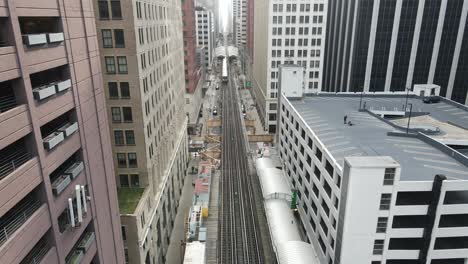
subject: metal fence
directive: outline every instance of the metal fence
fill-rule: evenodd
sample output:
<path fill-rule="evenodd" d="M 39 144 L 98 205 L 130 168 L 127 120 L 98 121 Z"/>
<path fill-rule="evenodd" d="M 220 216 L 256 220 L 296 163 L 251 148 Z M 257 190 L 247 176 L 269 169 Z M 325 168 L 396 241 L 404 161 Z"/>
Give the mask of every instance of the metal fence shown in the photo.
<path fill-rule="evenodd" d="M 26 151 L 26 149 L 18 147 L 19 148 L 15 148 L 8 150 L 7 150 L 0 152 L 0 180 L 1 180 L 14 171 L 19 167 L 31 159 L 31 155 Z"/>

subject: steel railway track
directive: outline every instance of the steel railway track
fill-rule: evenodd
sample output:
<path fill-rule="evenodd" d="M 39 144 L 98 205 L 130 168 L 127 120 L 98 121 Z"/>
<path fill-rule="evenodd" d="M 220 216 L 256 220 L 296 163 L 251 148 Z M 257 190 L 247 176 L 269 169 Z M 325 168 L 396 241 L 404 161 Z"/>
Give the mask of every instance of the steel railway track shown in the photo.
<path fill-rule="evenodd" d="M 229 83 L 222 86 L 222 90 L 223 94 L 222 99 L 222 155 L 221 200 L 221 206 L 220 222 L 218 245 L 218 263 L 253 264 L 259 264 L 264 263 L 263 250 L 261 242 L 251 180 L 249 172 L 244 131 L 242 127 L 241 116 L 237 99 L 237 92 L 235 87 L 232 87 L 232 77 Z"/>

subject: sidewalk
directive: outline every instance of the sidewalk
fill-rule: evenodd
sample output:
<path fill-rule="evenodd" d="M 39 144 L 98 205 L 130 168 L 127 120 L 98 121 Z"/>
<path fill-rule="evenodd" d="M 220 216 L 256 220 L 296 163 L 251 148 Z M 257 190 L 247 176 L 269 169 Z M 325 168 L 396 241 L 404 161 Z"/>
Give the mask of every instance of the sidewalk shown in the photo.
<path fill-rule="evenodd" d="M 181 240 L 185 240 L 185 220 L 188 216 L 189 210 L 192 204 L 193 186 L 192 187 L 193 178 L 197 174 L 190 174 L 192 165 L 193 166 L 198 169 L 199 160 L 192 159 L 189 163 L 182 193 L 179 203 L 179 209 L 176 216 L 173 230 L 171 236 L 170 242 L 166 256 L 166 264 L 181 264 L 183 260 L 182 250 L 181 245 Z"/>

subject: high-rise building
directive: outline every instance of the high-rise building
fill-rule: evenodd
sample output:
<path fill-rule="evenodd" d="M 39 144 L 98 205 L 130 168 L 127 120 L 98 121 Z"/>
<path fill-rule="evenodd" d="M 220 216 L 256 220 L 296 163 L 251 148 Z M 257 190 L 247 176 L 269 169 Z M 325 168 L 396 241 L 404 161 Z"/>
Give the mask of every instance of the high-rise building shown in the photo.
<path fill-rule="evenodd" d="M 16 0 L 4 1 L 0 10 L 0 22 L 2 29 L 0 33 L 0 236 L 0 263 L 124 263 L 124 257 L 110 140 L 108 136 L 108 121 L 106 113 L 93 11 L 88 1 L 43 1 L 35 2 Z"/>
<path fill-rule="evenodd" d="M 246 0 L 248 1 L 247 6 L 247 16 L 246 35 L 247 33 L 246 41 L 247 53 L 250 59 L 251 58 L 253 57 L 254 29 L 254 1 L 252 0 Z"/>
<path fill-rule="evenodd" d="M 194 0 L 185 0 L 182 5 L 183 29 L 184 51 L 185 81 L 185 109 L 188 119 L 188 129 L 189 133 L 193 133 L 197 122 L 200 109 L 202 102 L 202 91 L 201 87 L 204 81 L 201 64 L 197 58 L 197 43 L 196 32 L 195 11 Z"/>
<path fill-rule="evenodd" d="M 198 5 L 195 9 L 196 23 L 196 27 L 197 47 L 203 50 L 203 54 L 204 58 L 203 59 L 205 68 L 209 68 L 213 60 L 213 54 L 215 46 L 215 26 L 214 15 L 212 11 Z"/>
<path fill-rule="evenodd" d="M 181 0 L 131 1 L 101 0 L 95 2 L 95 6 L 105 93 L 108 115 L 110 122 L 111 137 L 118 190 L 119 201 L 126 260 L 131 263 L 165 263 L 165 258 L 184 180 L 187 161 L 187 140 L 185 111 L 180 111 L 184 106 L 185 81 L 184 74 L 184 56 Z"/>
<path fill-rule="evenodd" d="M 468 257 L 468 156 L 468 147 L 456 145 L 468 139 L 467 133 L 459 128 L 468 126 L 468 108 L 446 99 L 436 104 L 424 104 L 418 96 L 410 95 L 407 102 L 409 111 L 417 111 L 418 115 L 411 118 L 411 124 L 407 130 L 408 121 L 402 108 L 406 101 L 405 92 L 396 95 L 391 93 L 370 95 L 332 94 L 309 96 L 300 99 L 290 100 L 283 95 L 279 107 L 279 150 L 284 169 L 290 180 L 291 188 L 297 192 L 298 211 L 308 238 L 314 246 L 321 263 L 417 264 L 422 263 L 466 264 Z"/>
<path fill-rule="evenodd" d="M 247 43 L 247 16 L 248 0 L 233 0 L 233 15 L 232 13 L 234 29 L 233 27 L 234 33 L 234 43 L 239 47 L 245 46 Z"/>
<path fill-rule="evenodd" d="M 468 65 L 468 28 L 467 24 L 468 2 L 463 0 L 447 1 L 436 0 L 388 1 L 356 1 L 341 0 L 330 2 L 328 14 L 323 91 L 404 91 L 416 84 L 436 84 L 441 86 L 441 95 L 463 104 L 468 103 L 468 76 L 466 72 Z"/>
<path fill-rule="evenodd" d="M 323 63 L 323 55 L 326 19 L 327 1 L 320 0 L 314 1 L 288 1 L 269 1 L 254 1 L 254 29 L 255 33 L 254 38 L 253 76 L 252 80 L 253 94 L 257 103 L 257 110 L 266 130 L 274 134 L 276 130 L 276 118 L 278 87 L 278 65 L 283 64 L 298 64 L 304 68 L 305 92 L 311 93 L 319 90 L 321 86 Z"/>

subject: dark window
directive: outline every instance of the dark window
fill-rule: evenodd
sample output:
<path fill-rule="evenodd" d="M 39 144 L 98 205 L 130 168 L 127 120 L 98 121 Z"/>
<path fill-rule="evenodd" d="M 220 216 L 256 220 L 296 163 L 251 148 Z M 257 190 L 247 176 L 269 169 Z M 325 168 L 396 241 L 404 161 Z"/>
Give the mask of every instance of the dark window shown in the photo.
<path fill-rule="evenodd" d="M 125 46 L 124 32 L 123 29 L 114 29 L 115 45 L 116 48 L 124 48 Z"/>
<path fill-rule="evenodd" d="M 126 168 L 127 166 L 126 156 L 125 153 L 117 153 L 116 156 L 117 154 L 117 159 L 118 167 L 121 168 Z"/>
<path fill-rule="evenodd" d="M 394 183 L 395 173 L 396 169 L 394 168 L 387 168 L 385 169 L 384 178 L 384 185 L 393 185 Z"/>
<path fill-rule="evenodd" d="M 439 223 L 439 227 L 443 228 L 448 227 L 468 227 L 468 214 L 454 214 L 452 215 L 441 215 L 440 221 Z"/>
<path fill-rule="evenodd" d="M 373 255 L 382 255 L 384 246 L 384 240 L 375 240 L 374 243 L 373 251 Z"/>
<path fill-rule="evenodd" d="M 321 161 L 322 157 L 322 153 L 320 149 L 316 148 L 316 153 L 315 153 L 317 158 L 318 158 L 319 161 Z"/>
<path fill-rule="evenodd" d="M 387 228 L 388 218 L 386 217 L 378 217 L 378 219 L 376 231 L 378 233 L 385 233 Z"/>
<path fill-rule="evenodd" d="M 328 228 L 324 220 L 323 221 L 323 217 L 320 221 L 320 225 L 322 228 L 322 229 L 327 236 L 328 234 Z"/>
<path fill-rule="evenodd" d="M 102 35 L 102 39 L 103 47 L 106 48 L 112 48 L 113 46 L 112 35 L 112 31 L 109 29 L 102 29 L 101 31 Z"/>
<path fill-rule="evenodd" d="M 427 223 L 428 219 L 427 215 L 402 215 L 400 216 L 395 216 L 393 217 L 392 228 L 396 229 L 403 228 L 425 228 L 425 224 Z"/>
<path fill-rule="evenodd" d="M 467 249 L 468 247 L 468 236 L 463 236 L 465 237 L 444 237 L 436 238 L 434 249 L 436 250 L 453 249 Z"/>
<path fill-rule="evenodd" d="M 468 191 L 447 191 L 445 196 L 444 203 L 445 204 L 468 204 Z"/>
<path fill-rule="evenodd" d="M 381 195 L 380 208 L 380 210 L 388 210 L 390 209 L 391 199 L 391 194 L 385 193 Z"/>
<path fill-rule="evenodd" d="M 125 242 L 127 240 L 126 229 L 126 227 L 125 226 L 121 226 L 122 236 L 122 238 Z"/>
<path fill-rule="evenodd" d="M 120 123 L 122 121 L 121 118 L 121 111 L 120 107 L 111 107 L 112 122 L 115 123 Z"/>
<path fill-rule="evenodd" d="M 424 243 L 423 242 L 424 238 L 391 238 L 389 242 L 389 247 L 388 245 L 389 250 L 420 250 L 422 247 Z"/>
<path fill-rule="evenodd" d="M 111 5 L 112 19 L 121 19 L 122 17 L 121 7 L 120 0 L 111 0 Z"/>
<path fill-rule="evenodd" d="M 107 0 L 99 0 L 98 3 L 99 15 L 100 19 L 109 19 L 109 13 L 108 4 Z"/>
<path fill-rule="evenodd" d="M 115 74 L 116 72 L 115 62 L 115 58 L 110 56 L 106 56 L 105 59 L 106 69 L 106 73 L 109 74 Z"/>
<path fill-rule="evenodd" d="M 120 186 L 123 187 L 129 187 L 129 182 L 128 175 L 124 174 L 120 174 L 119 176 L 120 182 Z"/>
<path fill-rule="evenodd" d="M 128 159 L 129 167 L 133 168 L 137 167 L 137 157 L 136 153 L 132 152 L 133 153 L 128 153 Z"/>
<path fill-rule="evenodd" d="M 123 117 L 123 121 L 126 122 L 133 122 L 132 111 L 131 107 L 122 107 Z"/>
<path fill-rule="evenodd" d="M 326 162 L 326 167 L 325 165 L 326 170 L 331 177 L 333 177 L 333 171 L 334 171 L 333 167 L 329 161 L 327 159 Z"/>
<path fill-rule="evenodd" d="M 124 139 L 124 135 L 122 130 L 115 130 L 114 133 L 114 137 L 115 145 L 123 145 L 125 144 Z"/>
<path fill-rule="evenodd" d="M 119 97 L 117 83 L 115 82 L 108 82 L 109 96 L 111 99 L 115 99 Z"/>
<path fill-rule="evenodd" d="M 396 205 L 429 205 L 431 201 L 432 197 L 432 192 L 430 191 L 422 191 L 420 192 L 398 192 L 397 194 Z"/>
<path fill-rule="evenodd" d="M 124 98 L 130 98 L 131 96 L 130 97 L 129 83 L 127 82 L 120 82 L 120 89 L 121 97 Z"/>
<path fill-rule="evenodd" d="M 132 130 L 126 130 L 125 132 L 126 144 L 129 145 L 135 145 L 135 140 L 134 131 Z"/>
<path fill-rule="evenodd" d="M 324 185 L 324 189 L 327 194 L 329 198 L 331 198 L 331 194 L 332 190 L 330 186 L 326 180 L 324 180 L 324 184 L 322 185 Z"/>
<path fill-rule="evenodd" d="M 140 185 L 139 179 L 139 175 L 135 174 L 131 174 L 133 175 L 130 175 L 132 188 L 133 187 L 139 187 Z"/>
<path fill-rule="evenodd" d="M 319 182 L 321 179 L 321 172 L 318 166 L 315 166 L 314 173 L 314 174 Z"/>

